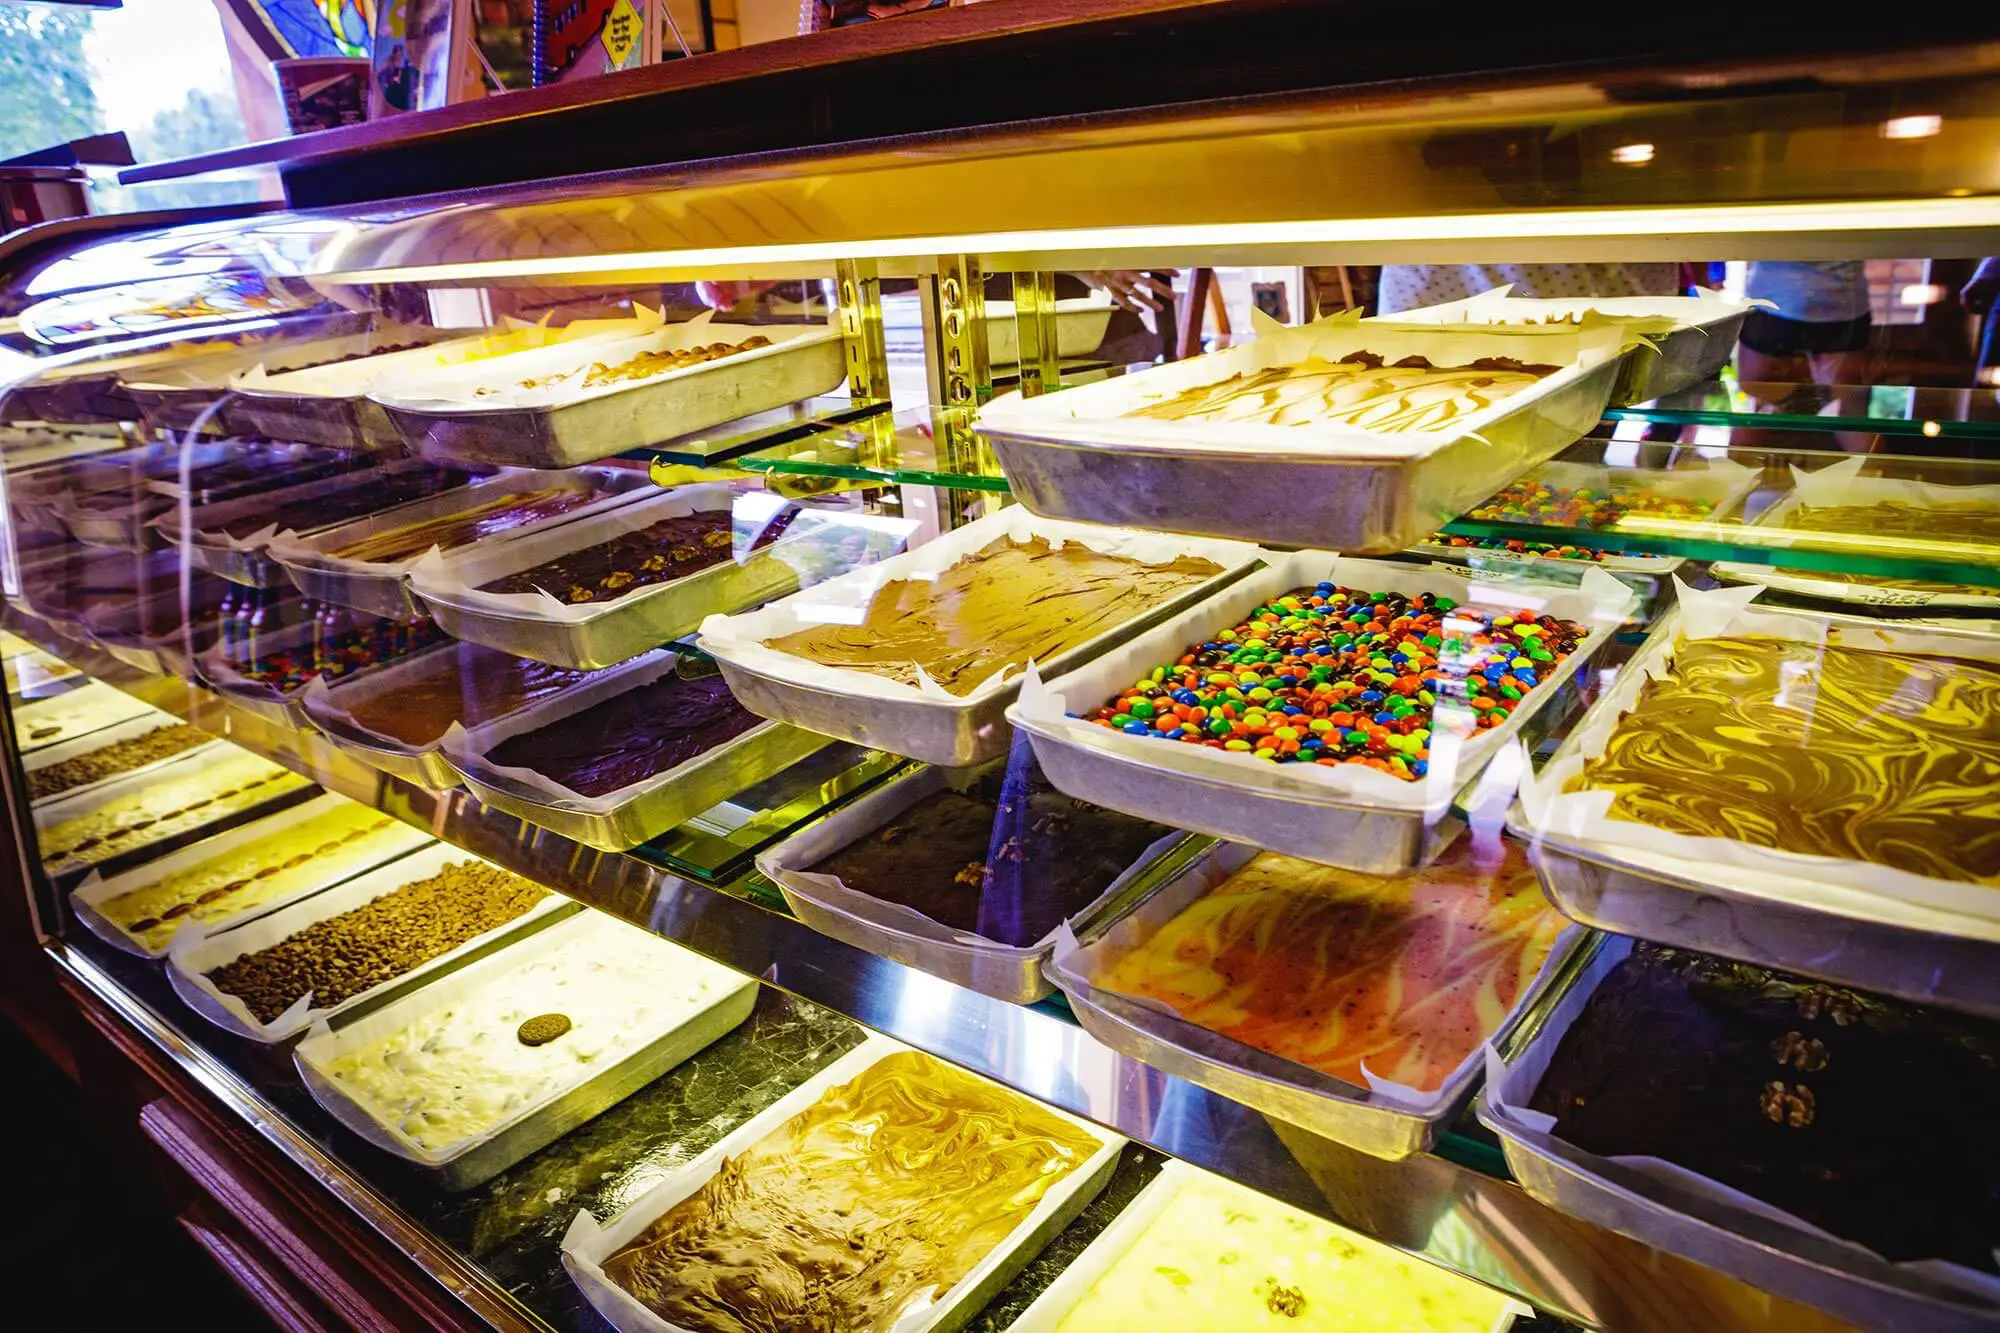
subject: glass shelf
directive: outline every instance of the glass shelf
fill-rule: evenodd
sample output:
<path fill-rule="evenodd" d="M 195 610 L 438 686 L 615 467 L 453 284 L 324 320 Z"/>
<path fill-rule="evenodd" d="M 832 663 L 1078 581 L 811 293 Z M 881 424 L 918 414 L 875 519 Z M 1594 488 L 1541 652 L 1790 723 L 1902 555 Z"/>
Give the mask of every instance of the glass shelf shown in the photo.
<path fill-rule="evenodd" d="M 1889 437 L 1915 437 L 1934 440 L 2000 440 L 2000 388 L 1937 388 L 1891 385 L 1808 385 L 1735 381 L 1733 377 L 1696 386 L 1654 402 L 1606 410 L 1607 421 L 1749 429 L 1860 433 Z"/>

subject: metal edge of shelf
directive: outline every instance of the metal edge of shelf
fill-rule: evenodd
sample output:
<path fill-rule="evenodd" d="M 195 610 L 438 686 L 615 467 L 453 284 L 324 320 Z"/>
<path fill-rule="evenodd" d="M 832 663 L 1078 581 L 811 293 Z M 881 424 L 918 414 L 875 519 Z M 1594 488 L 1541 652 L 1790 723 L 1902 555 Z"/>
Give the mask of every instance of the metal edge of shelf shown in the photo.
<path fill-rule="evenodd" d="M 1519 1297 L 1559 1317 L 1599 1327 L 1625 1327 L 1654 1301 L 1685 1302 L 1690 1283 L 1719 1292 L 1702 1303 L 1725 1316 L 1761 1298 L 1740 1283 L 1549 1210 L 1514 1184 L 1442 1155 L 1380 1161 L 1276 1120 L 1106 1048 L 1051 1006 L 1023 1007 L 992 999 L 821 936 L 786 914 L 626 855 L 598 852 L 478 804 L 462 791 L 437 796 L 376 773 L 359 783 L 313 762 L 309 746 L 254 740 L 232 725 L 230 739 L 497 864 L 889 1036 L 1103 1125 L 1132 1139 Z M 286 1155 L 327 1182 L 338 1198 L 475 1309 L 495 1298 L 485 1279 L 448 1251 L 179 1030 L 72 951 L 52 943 L 57 960 L 107 1000 Z M 95 650 L 86 655 L 115 684 L 159 706 L 182 686 L 187 704 L 167 709 L 200 724 L 221 717 L 221 704 L 203 688 L 171 678 L 149 677 Z M 37 622 L 9 614 L 9 628 L 39 642 Z M 51 640 L 42 646 L 77 657 L 75 647 Z"/>

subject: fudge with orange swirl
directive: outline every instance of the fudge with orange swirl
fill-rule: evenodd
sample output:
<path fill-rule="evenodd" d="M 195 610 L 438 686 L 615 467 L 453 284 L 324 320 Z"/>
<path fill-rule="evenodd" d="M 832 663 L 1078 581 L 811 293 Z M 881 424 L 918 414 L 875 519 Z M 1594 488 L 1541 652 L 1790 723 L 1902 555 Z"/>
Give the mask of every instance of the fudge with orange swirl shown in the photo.
<path fill-rule="evenodd" d="M 1380 355 L 1360 350 L 1332 362 L 1314 356 L 1302 363 L 1240 373 L 1215 383 L 1191 388 L 1170 399 L 1134 410 L 1129 416 L 1205 424 L 1247 424 L 1281 426 L 1347 425 L 1376 432 L 1406 433 L 1442 430 L 1527 388 L 1560 369 L 1555 365 L 1527 364 L 1508 358 L 1483 358 L 1462 366 L 1436 366 L 1423 356 L 1411 356 L 1388 365 Z"/>
<path fill-rule="evenodd" d="M 1512 840 L 1493 850 L 1462 837 L 1434 863 L 1407 876 L 1386 877 L 1324 866 L 1272 853 L 1259 853 L 1112 965 L 1096 984 L 1109 991 L 1162 1003 L 1191 1023 L 1358 1086 L 1367 1086 L 1363 1071 L 1423 1092 L 1436 1091 L 1501 1025 L 1543 965 L 1564 923 L 1542 897 L 1534 871 Z"/>
<path fill-rule="evenodd" d="M 1863 861 L 1922 876 L 2000 886 L 2000 666 L 1990 662 L 1807 643 L 1756 635 L 1698 639 L 1678 646 L 1667 672 L 1647 681 L 1606 742 L 1567 789 L 1612 791 L 1611 817 L 1690 836 L 1727 838 L 1782 852 Z"/>
<path fill-rule="evenodd" d="M 778 1330 L 841 1330 L 845 1333 L 887 1333 L 905 1314 L 949 1290 L 1009 1235 L 1051 1189 L 1095 1154 L 1100 1142 L 1083 1129 L 1032 1102 L 915 1051 L 886 1056 L 723 1164 L 716 1175 L 602 1264 L 608 1277 L 668 1323 L 706 1333 L 774 1333 Z"/>

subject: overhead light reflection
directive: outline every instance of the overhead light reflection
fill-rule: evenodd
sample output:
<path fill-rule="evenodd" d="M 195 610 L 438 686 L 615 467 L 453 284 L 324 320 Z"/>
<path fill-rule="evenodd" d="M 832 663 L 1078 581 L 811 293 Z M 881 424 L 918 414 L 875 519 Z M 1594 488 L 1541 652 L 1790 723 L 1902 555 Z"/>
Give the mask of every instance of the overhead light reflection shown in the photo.
<path fill-rule="evenodd" d="M 1938 115 L 1911 115 L 1891 118 L 1881 124 L 1882 137 L 1895 140 L 1917 139 L 1935 136 L 1941 132 L 1943 118 Z"/>
<path fill-rule="evenodd" d="M 1617 146 L 1611 152 L 1612 161 L 1619 164 L 1635 166 L 1648 164 L 1654 160 L 1656 149 L 1652 143 L 1633 143 Z"/>

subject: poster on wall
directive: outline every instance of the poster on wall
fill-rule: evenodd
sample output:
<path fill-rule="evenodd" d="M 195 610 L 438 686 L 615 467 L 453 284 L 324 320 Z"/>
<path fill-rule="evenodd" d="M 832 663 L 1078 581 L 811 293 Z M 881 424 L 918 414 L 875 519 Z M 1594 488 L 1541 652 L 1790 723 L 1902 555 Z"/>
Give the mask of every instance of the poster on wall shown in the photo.
<path fill-rule="evenodd" d="M 657 0 L 536 0 L 533 34 L 537 86 L 629 69 L 657 60 Z"/>
<path fill-rule="evenodd" d="M 373 72 L 371 118 L 407 111 L 434 109 L 466 98 L 465 76 L 469 61 L 461 54 L 461 46 L 471 40 L 471 13 L 469 0 L 378 0 L 372 52 Z"/>

